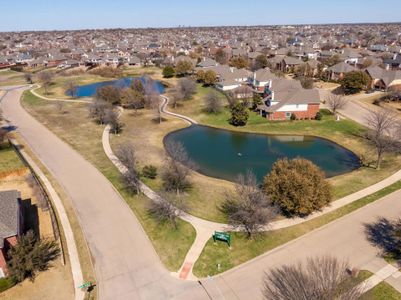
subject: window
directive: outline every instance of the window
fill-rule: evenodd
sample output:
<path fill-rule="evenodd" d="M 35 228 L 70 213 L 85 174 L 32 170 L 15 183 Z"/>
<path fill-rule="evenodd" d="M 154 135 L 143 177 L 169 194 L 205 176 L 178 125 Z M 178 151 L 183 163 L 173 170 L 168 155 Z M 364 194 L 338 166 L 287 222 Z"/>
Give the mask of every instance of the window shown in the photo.
<path fill-rule="evenodd" d="M 285 114 L 286 118 L 290 118 L 291 116 L 291 112 L 286 112 Z"/>

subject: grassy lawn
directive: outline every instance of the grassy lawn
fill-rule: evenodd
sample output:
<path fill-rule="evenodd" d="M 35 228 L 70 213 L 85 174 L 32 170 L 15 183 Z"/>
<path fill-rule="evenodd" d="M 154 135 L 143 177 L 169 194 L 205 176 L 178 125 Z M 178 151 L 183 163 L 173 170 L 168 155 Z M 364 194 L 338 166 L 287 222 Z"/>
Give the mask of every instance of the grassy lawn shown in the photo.
<path fill-rule="evenodd" d="M 208 275 L 214 275 L 218 273 L 223 272 L 290 241 L 341 217 L 389 194 L 401 188 L 401 181 L 392 185 L 377 192 L 327 214 L 301 224 L 282 229 L 269 232 L 261 233 L 253 239 L 248 239 L 244 233 L 232 232 L 233 245 L 231 251 L 226 244 L 220 242 L 214 243 L 212 237 L 207 243 L 201 255 L 195 264 L 193 272 L 197 277 L 205 277 Z M 217 262 L 221 264 L 221 268 L 219 272 L 216 267 Z"/>
<path fill-rule="evenodd" d="M 333 141 L 349 149 L 359 156 L 368 164 L 374 162 L 375 158 L 375 150 L 367 142 L 363 137 L 366 128 L 351 120 L 344 120 L 337 122 L 334 117 L 326 111 L 322 110 L 324 115 L 322 121 L 308 120 L 270 122 L 251 111 L 247 126 L 241 127 L 234 127 L 227 122 L 231 114 L 227 108 L 223 110 L 220 114 L 208 114 L 204 112 L 203 96 L 211 90 L 211 88 L 198 85 L 197 90 L 197 94 L 190 100 L 185 102 L 175 109 L 169 108 L 172 111 L 186 115 L 198 121 L 199 123 L 213 127 L 236 131 L 257 133 L 272 134 L 308 135 L 322 137 Z M 329 179 L 333 186 L 334 199 L 337 199 L 367 187 L 384 179 L 397 171 L 401 168 L 401 156 L 387 155 L 380 170 L 369 167 L 363 167 L 352 172 L 334 177 Z M 221 95 L 221 100 L 227 102 L 225 96 Z"/>
<path fill-rule="evenodd" d="M 139 166 L 141 168 L 145 165 L 151 164 L 157 167 L 160 173 L 167 157 L 163 144 L 163 139 L 165 135 L 172 131 L 188 126 L 185 122 L 174 117 L 166 116 L 165 120 L 162 124 L 152 121 L 154 115 L 152 111 L 146 110 L 141 110 L 136 113 L 131 111 L 126 110 L 120 119 L 125 125 L 123 132 L 117 136 L 111 135 L 111 145 L 115 151 L 119 145 L 128 141 L 134 145 Z M 219 222 L 225 222 L 226 218 L 217 208 L 222 202 L 224 198 L 224 194 L 226 190 L 232 188 L 233 184 L 227 181 L 219 180 L 205 176 L 192 171 L 191 176 L 192 188 L 184 193 L 184 200 L 188 211 L 192 214 L 202 218 Z M 153 190 L 160 191 L 163 189 L 159 175 L 155 180 L 144 180 Z"/>
<path fill-rule="evenodd" d="M 63 99 L 71 99 L 70 96 L 65 95 L 65 83 L 73 79 L 78 85 L 84 85 L 99 82 L 111 80 L 115 80 L 115 78 L 108 78 L 102 77 L 98 75 L 86 74 L 81 75 L 71 76 L 55 76 L 49 88 L 48 87 L 48 92 L 46 95 L 43 86 L 35 91 L 39 94 L 46 97 L 56 98 Z"/>
<path fill-rule="evenodd" d="M 389 284 L 385 282 L 382 282 L 369 291 L 364 294 L 360 299 L 361 300 L 400 300 L 401 298 L 401 294 Z"/>
<path fill-rule="evenodd" d="M 18 85 L 22 85 L 26 84 L 26 81 L 24 77 L 24 73 L 20 72 L 13 71 L 9 70 L 0 70 L 0 86 L 7 86 Z"/>
<path fill-rule="evenodd" d="M 4 173 L 3 174 L 11 172 L 20 170 L 25 168 L 24 164 L 21 161 L 16 153 L 11 146 L 7 143 L 0 147 L 0 174 Z"/>
<path fill-rule="evenodd" d="M 102 147 L 101 138 L 104 127 L 97 125 L 88 118 L 88 113 L 86 105 L 81 103 L 65 103 L 63 111 L 59 111 L 54 103 L 39 99 L 28 91 L 23 94 L 22 102 L 25 108 L 42 123 L 44 124 L 59 137 L 68 143 L 103 173 L 112 183 L 124 197 L 127 202 L 134 211 L 148 235 L 152 241 L 163 263 L 172 271 L 177 271 L 184 260 L 185 256 L 195 237 L 195 232 L 192 226 L 184 221 L 180 221 L 177 231 L 164 224 L 157 223 L 155 219 L 148 215 L 146 208 L 149 200 L 141 196 L 131 196 L 126 194 L 119 180 L 120 176 L 118 171 L 105 155 Z"/>

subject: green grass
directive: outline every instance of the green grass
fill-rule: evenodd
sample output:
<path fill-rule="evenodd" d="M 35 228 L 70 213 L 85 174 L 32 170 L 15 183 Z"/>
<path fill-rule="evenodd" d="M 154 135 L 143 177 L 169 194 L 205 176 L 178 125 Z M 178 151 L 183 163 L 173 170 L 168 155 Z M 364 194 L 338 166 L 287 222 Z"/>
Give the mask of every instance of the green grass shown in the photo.
<path fill-rule="evenodd" d="M 194 267 L 194 274 L 199 277 L 204 277 L 226 271 L 251 259 L 288 242 L 341 217 L 389 194 L 400 189 L 401 189 L 401 180 L 377 192 L 327 214 L 301 224 L 274 231 L 261 233 L 252 239 L 248 239 L 244 233 L 236 232 L 232 232 L 232 249 L 230 250 L 226 244 L 220 242 L 214 243 L 212 237 L 207 243 L 204 249 Z M 220 271 L 217 270 L 216 263 L 220 263 L 221 267 Z"/>
<path fill-rule="evenodd" d="M 24 165 L 12 147 L 7 143 L 0 147 L 0 173 L 5 172 L 11 172 L 15 170 L 19 170 L 26 167 Z"/>
<path fill-rule="evenodd" d="M 97 125 L 88 118 L 88 113 L 86 105 L 81 103 L 65 103 L 64 107 L 65 113 L 60 113 L 52 102 L 43 100 L 33 95 L 29 90 L 23 93 L 22 103 L 27 110 L 42 123 L 44 124 L 60 138 L 69 144 L 104 174 L 107 179 L 111 182 L 120 193 L 135 213 L 152 242 L 162 261 L 170 271 L 177 271 L 183 262 L 187 253 L 195 238 L 195 230 L 189 223 L 179 220 L 177 230 L 166 224 L 161 224 L 146 212 L 150 200 L 142 196 L 137 196 L 126 193 L 120 181 L 120 174 L 104 153 L 101 141 L 102 133 L 104 127 Z"/>
<path fill-rule="evenodd" d="M 401 293 L 400 293 L 389 284 L 385 282 L 382 282 L 369 291 L 364 294 L 360 299 L 361 300 L 400 300 L 401 298 Z"/>
<path fill-rule="evenodd" d="M 0 278 L 0 293 L 3 292 L 8 289 L 14 286 L 15 285 L 10 279 L 6 278 Z"/>

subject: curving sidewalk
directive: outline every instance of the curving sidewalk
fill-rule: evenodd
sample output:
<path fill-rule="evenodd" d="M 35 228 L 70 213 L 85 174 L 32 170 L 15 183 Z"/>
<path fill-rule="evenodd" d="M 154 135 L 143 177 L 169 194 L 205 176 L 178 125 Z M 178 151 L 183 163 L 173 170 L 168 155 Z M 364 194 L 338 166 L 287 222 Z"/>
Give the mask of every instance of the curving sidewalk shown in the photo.
<path fill-rule="evenodd" d="M 37 84 L 35 85 L 31 85 L 31 93 L 35 96 L 44 100 L 51 101 L 59 102 L 78 103 L 89 103 L 93 100 L 89 99 L 87 100 L 83 100 L 71 99 L 72 100 L 65 99 L 49 98 L 41 95 L 36 92 L 41 86 Z M 37 87 L 34 87 L 35 86 Z"/>
<path fill-rule="evenodd" d="M 199 257 L 206 243 L 215 231 L 238 231 L 241 229 L 233 228 L 227 224 L 216 223 L 196 217 L 182 211 L 180 217 L 191 224 L 195 229 L 197 234 L 194 242 L 187 254 L 183 264 L 180 269 L 179 276 L 182 279 L 197 279 L 192 273 L 192 268 L 194 264 Z M 378 183 L 362 190 L 342 198 L 331 203 L 331 205 L 318 212 L 313 213 L 307 217 L 303 218 L 298 217 L 289 219 L 285 219 L 273 222 L 266 226 L 263 230 L 268 231 L 280 229 L 300 224 L 314 219 L 344 206 L 376 192 L 400 180 L 401 180 L 401 170 Z M 126 172 L 126 168 L 115 155 L 112 150 L 109 142 L 110 126 L 106 126 L 102 138 L 102 142 L 105 153 L 108 157 L 118 169 L 122 173 Z M 164 113 L 181 119 L 192 125 L 198 123 L 194 120 L 188 117 L 178 114 L 170 112 L 166 109 L 169 99 L 165 96 L 161 96 L 163 100 L 161 111 Z M 160 201 L 161 197 L 157 193 L 141 182 L 141 190 L 147 197 L 153 201 Z"/>

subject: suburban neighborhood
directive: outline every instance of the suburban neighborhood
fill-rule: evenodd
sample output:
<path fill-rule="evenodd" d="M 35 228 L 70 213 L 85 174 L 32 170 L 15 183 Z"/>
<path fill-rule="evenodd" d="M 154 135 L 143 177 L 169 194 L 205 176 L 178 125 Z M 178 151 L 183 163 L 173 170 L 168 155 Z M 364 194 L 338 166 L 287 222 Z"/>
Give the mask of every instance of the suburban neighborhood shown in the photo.
<path fill-rule="evenodd" d="M 321 3 L 310 0 L 301 5 L 295 0 L 284 3 L 253 0 L 249 3 L 206 1 L 202 4 L 173 2 L 137 3 L 121 0 L 111 5 L 102 0 L 95 2 L 47 3 L 41 0 L 36 3 L 4 4 L 4 18 L 0 20 L 0 299 L 60 300 L 157 299 L 246 299 L 283 300 L 313 299 L 332 300 L 401 300 L 401 24 L 399 18 L 401 4 L 394 0 Z M 113 8 L 124 8 L 118 13 L 112 13 Z M 10 16 L 18 8 L 18 18 Z"/>

